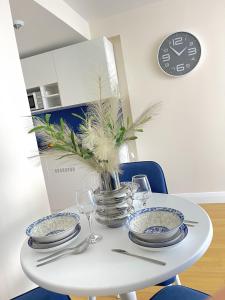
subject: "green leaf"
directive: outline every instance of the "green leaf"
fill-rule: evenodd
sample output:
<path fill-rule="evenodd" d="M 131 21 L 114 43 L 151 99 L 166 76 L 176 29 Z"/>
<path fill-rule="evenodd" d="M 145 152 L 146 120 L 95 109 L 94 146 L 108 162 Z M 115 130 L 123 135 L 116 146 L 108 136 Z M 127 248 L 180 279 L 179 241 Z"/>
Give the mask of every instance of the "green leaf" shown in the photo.
<path fill-rule="evenodd" d="M 76 151 L 78 155 L 82 156 L 82 146 L 78 144 L 76 144 Z"/>
<path fill-rule="evenodd" d="M 46 114 L 45 116 L 45 120 L 48 125 L 50 120 L 51 114 Z"/>
<path fill-rule="evenodd" d="M 126 141 L 131 140 L 135 140 L 139 137 L 133 136 L 132 137 L 128 137 L 124 140 Z"/>
<path fill-rule="evenodd" d="M 43 125 L 39 126 L 37 126 L 30 130 L 28 133 L 30 133 L 42 130 L 43 129 L 45 129 L 45 126 Z"/>
<path fill-rule="evenodd" d="M 112 131 L 113 129 L 113 125 L 110 123 L 108 123 L 107 125 Z"/>
<path fill-rule="evenodd" d="M 86 120 L 86 119 L 79 115 L 75 113 L 72 113 L 72 115 L 84 121 Z"/>
<path fill-rule="evenodd" d="M 81 123 L 79 127 L 80 131 L 86 131 L 86 127 L 83 125 Z"/>
<path fill-rule="evenodd" d="M 73 146 L 75 150 L 76 151 L 77 151 L 76 142 L 75 143 L 74 133 L 75 132 L 71 131 L 71 139 Z"/>
<path fill-rule="evenodd" d="M 93 156 L 88 153 L 85 153 L 81 156 L 85 159 L 89 159 Z"/>
<path fill-rule="evenodd" d="M 123 141 L 126 130 L 126 128 L 122 126 L 123 127 L 120 127 L 118 132 L 116 136 L 116 144 L 120 145 Z"/>
<path fill-rule="evenodd" d="M 56 159 L 59 160 L 65 158 L 65 157 L 74 156 L 74 154 L 67 154 L 63 155 Z"/>
<path fill-rule="evenodd" d="M 61 132 L 57 131 L 59 132 L 54 132 L 54 137 L 58 140 L 63 140 L 63 132 Z"/>
<path fill-rule="evenodd" d="M 86 148 L 82 149 L 82 157 L 85 159 L 89 159 L 93 157 L 93 152 Z"/>
<path fill-rule="evenodd" d="M 51 148 L 63 151 L 67 151 L 67 148 L 66 150 L 65 146 L 57 144 L 53 144 L 51 147 Z"/>
<path fill-rule="evenodd" d="M 65 126 L 65 124 L 63 118 L 60 118 L 60 124 L 61 130 L 63 133 Z"/>

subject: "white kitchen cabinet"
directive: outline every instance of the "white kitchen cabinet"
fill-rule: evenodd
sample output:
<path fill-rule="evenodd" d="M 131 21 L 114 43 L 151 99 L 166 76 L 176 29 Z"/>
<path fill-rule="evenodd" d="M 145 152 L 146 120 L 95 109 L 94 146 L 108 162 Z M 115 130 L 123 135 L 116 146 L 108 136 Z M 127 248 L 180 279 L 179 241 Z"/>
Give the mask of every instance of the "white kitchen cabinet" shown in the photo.
<path fill-rule="evenodd" d="M 44 109 L 47 109 L 53 107 L 61 106 L 61 101 L 59 92 L 58 83 L 53 83 L 43 86 L 41 86 L 40 89 L 42 97 L 43 105 Z"/>
<path fill-rule="evenodd" d="M 21 61 L 22 68 L 26 87 L 26 89 L 31 89 L 40 86 L 42 86 L 53 83 L 58 81 L 52 53 L 52 51 L 37 55 L 23 59 Z"/>
<path fill-rule="evenodd" d="M 118 90 L 118 81 L 112 43 L 104 37 L 100 38 L 76 44 L 27 58 L 21 60 L 24 77 L 27 90 L 39 87 L 57 83 L 59 88 L 59 92 L 61 100 L 61 105 L 64 106 L 88 102 L 98 99 L 99 95 L 98 81 L 99 77 L 102 79 L 102 98 L 108 98 L 115 94 Z"/>
<path fill-rule="evenodd" d="M 105 98 L 111 97 L 117 89 L 118 85 L 116 68 L 112 45 L 106 38 L 99 38 L 94 40 L 84 42 L 70 46 L 55 50 L 53 52 L 58 78 L 58 82 L 62 104 L 62 106 L 88 102 L 95 100 L 99 98 L 98 79 L 100 76 L 102 79 L 102 97 Z"/>

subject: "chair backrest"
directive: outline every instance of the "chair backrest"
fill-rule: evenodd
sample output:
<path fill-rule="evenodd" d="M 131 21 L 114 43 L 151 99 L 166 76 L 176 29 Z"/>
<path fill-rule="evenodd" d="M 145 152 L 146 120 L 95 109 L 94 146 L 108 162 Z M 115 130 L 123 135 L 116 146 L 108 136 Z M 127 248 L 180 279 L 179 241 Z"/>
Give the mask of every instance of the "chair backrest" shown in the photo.
<path fill-rule="evenodd" d="M 146 175 L 149 181 L 151 188 L 152 192 L 159 193 L 163 193 L 167 194 L 168 192 L 165 177 L 162 169 L 160 165 L 157 163 L 153 161 L 139 161 L 141 162 L 136 162 L 124 163 L 120 165 L 121 172 L 120 176 L 120 180 L 123 181 L 130 181 L 132 180 L 132 176 L 140 174 L 142 174 Z"/>
<path fill-rule="evenodd" d="M 70 297 L 65 295 L 60 294 L 46 290 L 42 288 L 38 287 L 19 296 L 12 299 L 10 300 L 70 300 Z"/>

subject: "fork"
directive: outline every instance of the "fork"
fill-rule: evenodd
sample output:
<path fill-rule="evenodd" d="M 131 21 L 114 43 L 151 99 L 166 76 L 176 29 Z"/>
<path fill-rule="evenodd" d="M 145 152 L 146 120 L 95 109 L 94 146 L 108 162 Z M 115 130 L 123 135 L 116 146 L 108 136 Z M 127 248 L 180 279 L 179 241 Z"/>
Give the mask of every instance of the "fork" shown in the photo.
<path fill-rule="evenodd" d="M 90 244 L 90 239 L 88 238 L 85 243 L 80 244 L 80 246 L 75 248 L 75 246 L 73 250 L 69 249 L 70 251 L 63 253 L 62 254 L 55 257 L 51 259 L 45 261 L 36 265 L 36 267 L 44 266 L 45 265 L 51 263 L 60 259 L 66 256 L 70 255 L 74 255 L 83 253 L 88 248 Z"/>
<path fill-rule="evenodd" d="M 185 219 L 184 222 L 187 223 L 194 224 L 198 224 L 199 222 L 198 221 L 188 220 Z"/>
<path fill-rule="evenodd" d="M 194 224 L 190 224 L 185 222 L 186 223 L 182 223 L 189 227 L 195 227 L 195 225 Z"/>
<path fill-rule="evenodd" d="M 188 226 L 189 227 L 193 227 L 199 223 L 198 221 L 188 220 L 185 219 L 184 222 L 184 224 Z"/>
<path fill-rule="evenodd" d="M 87 237 L 77 245 L 73 247 L 69 247 L 55 252 L 47 256 L 41 258 L 36 261 L 39 262 L 40 262 L 54 257 L 64 253 L 66 252 L 70 252 L 74 250 L 78 250 L 83 244 L 87 244 L 85 243 L 90 241 L 89 240 L 90 237 L 89 236 Z"/>

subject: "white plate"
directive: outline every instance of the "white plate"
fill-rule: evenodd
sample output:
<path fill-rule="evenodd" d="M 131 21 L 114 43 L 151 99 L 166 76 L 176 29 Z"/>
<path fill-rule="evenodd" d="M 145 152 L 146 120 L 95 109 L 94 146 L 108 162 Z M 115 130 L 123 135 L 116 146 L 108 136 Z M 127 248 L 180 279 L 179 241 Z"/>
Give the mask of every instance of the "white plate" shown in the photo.
<path fill-rule="evenodd" d="M 52 252 L 63 249 L 64 248 L 71 244 L 76 240 L 79 235 L 80 231 L 79 230 L 78 234 L 77 234 L 74 236 L 69 240 L 65 242 L 64 243 L 54 247 L 42 249 L 37 249 L 33 248 L 29 245 L 29 241 L 31 238 L 28 239 L 28 246 L 35 251 L 41 253 L 45 253 Z"/>

